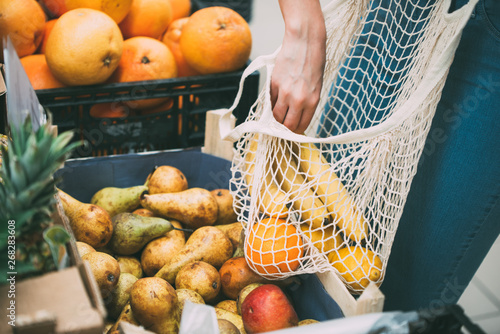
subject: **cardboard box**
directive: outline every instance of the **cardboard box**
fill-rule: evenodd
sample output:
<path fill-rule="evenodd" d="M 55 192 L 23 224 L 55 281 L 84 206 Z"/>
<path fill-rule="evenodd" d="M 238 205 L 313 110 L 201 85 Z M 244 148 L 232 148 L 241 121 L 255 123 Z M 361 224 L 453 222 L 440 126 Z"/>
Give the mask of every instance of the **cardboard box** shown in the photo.
<path fill-rule="evenodd" d="M 18 281 L 14 279 L 11 284 L 0 286 L 0 306 L 4 314 L 3 319 L 0 323 L 0 333 L 11 334 L 36 334 L 43 333 L 66 334 L 101 334 L 104 327 L 104 320 L 106 313 L 96 282 L 87 263 L 83 262 L 78 254 L 74 237 L 67 245 L 71 266 L 62 270 L 47 273 L 41 276 Z M 65 226 L 66 230 L 71 231 L 61 205 L 57 202 L 57 212 L 53 215 L 55 223 Z"/>

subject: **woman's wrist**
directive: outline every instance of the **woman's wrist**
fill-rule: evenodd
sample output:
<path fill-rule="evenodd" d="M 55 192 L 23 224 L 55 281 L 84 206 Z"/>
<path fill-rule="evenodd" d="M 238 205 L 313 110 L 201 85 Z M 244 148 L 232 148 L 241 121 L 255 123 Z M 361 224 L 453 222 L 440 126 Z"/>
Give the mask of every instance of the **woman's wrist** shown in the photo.
<path fill-rule="evenodd" d="M 285 39 L 298 40 L 305 40 L 310 43 L 323 43 L 326 39 L 326 29 L 322 9 L 318 0 L 279 0 L 283 18 L 285 25 Z"/>

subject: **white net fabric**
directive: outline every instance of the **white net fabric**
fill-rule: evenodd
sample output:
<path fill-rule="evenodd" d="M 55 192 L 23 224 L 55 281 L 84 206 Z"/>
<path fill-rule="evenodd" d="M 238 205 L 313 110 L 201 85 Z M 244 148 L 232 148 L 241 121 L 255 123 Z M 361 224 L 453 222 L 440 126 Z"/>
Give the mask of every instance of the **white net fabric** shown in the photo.
<path fill-rule="evenodd" d="M 451 1 L 419 0 L 384 0 L 360 1 L 345 0 L 331 2 L 324 10 L 327 33 L 327 61 L 321 100 L 314 118 L 305 135 L 296 135 L 274 120 L 270 106 L 269 91 L 270 78 L 276 54 L 254 60 L 247 70 L 249 74 L 257 68 L 266 67 L 267 81 L 244 124 L 224 134 L 224 117 L 221 123 L 223 137 L 237 142 L 233 161 L 231 186 L 236 210 L 245 227 L 245 253 L 249 266 L 260 274 L 274 280 L 298 274 L 335 271 L 353 293 L 361 293 L 369 282 L 382 283 L 395 233 L 418 162 L 461 32 L 477 0 L 473 0 L 458 11 L 447 13 Z"/>

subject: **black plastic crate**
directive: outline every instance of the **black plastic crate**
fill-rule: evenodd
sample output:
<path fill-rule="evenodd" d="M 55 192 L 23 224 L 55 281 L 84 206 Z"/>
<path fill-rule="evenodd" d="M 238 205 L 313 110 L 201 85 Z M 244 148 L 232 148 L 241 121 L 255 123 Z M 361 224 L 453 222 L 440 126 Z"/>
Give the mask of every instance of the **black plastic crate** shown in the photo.
<path fill-rule="evenodd" d="M 247 22 L 250 22 L 252 17 L 253 0 L 192 0 L 192 12 L 202 8 L 213 6 L 221 6 L 230 8 L 234 10 L 240 14 Z"/>
<path fill-rule="evenodd" d="M 60 132 L 68 130 L 75 130 L 74 141 L 81 141 L 82 145 L 74 151 L 73 157 L 101 156 L 200 146 L 204 145 L 206 112 L 210 110 L 230 107 L 233 103 L 239 87 L 242 71 L 228 73 L 149 81 L 74 87 L 36 91 L 39 101 L 52 115 L 54 124 L 58 126 Z M 171 108 L 153 114 L 143 115 L 133 115 L 121 118 L 91 118 L 89 111 L 92 106 L 99 103 L 124 102 L 152 98 L 172 98 Z M 233 112 L 238 124 L 244 121 L 258 94 L 259 72 L 254 72 L 246 79 L 241 101 Z"/>

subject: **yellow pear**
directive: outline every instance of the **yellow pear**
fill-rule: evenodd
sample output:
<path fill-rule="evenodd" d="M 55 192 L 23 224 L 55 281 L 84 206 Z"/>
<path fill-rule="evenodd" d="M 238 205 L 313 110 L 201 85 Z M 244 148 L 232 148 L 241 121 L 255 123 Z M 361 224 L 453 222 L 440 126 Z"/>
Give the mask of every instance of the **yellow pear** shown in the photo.
<path fill-rule="evenodd" d="M 113 233 L 113 225 L 110 216 L 107 211 L 96 205 L 81 202 L 63 191 L 59 189 L 58 194 L 62 204 L 64 212 L 67 217 L 76 240 L 84 242 L 95 248 L 99 248 L 105 246 L 109 241 Z"/>

